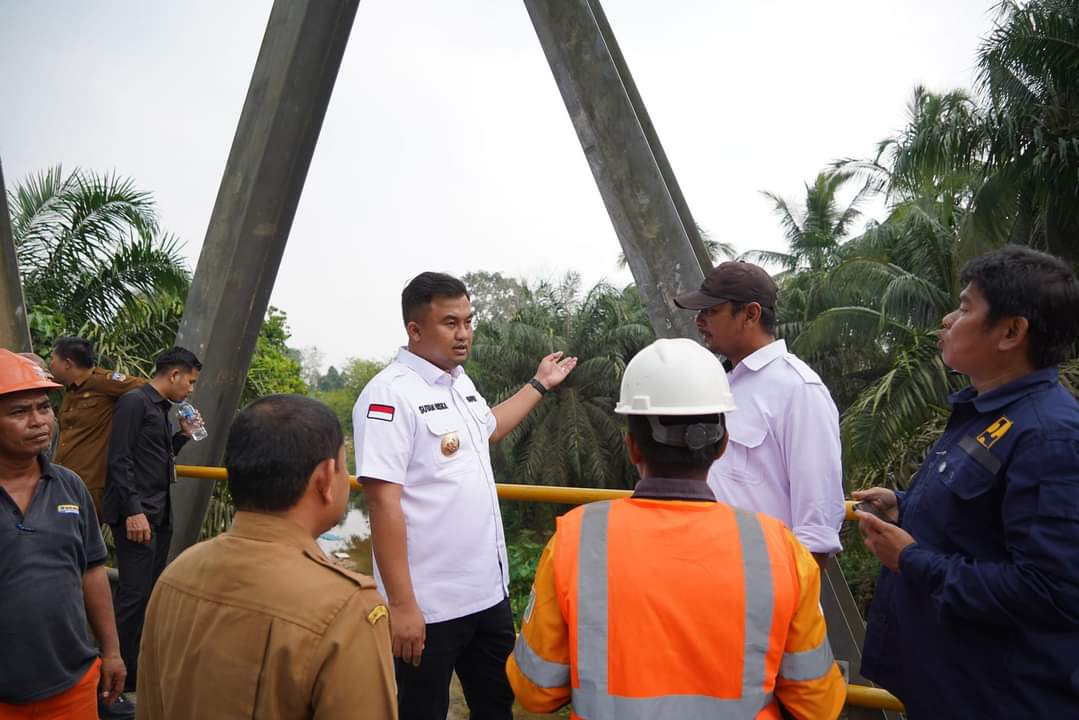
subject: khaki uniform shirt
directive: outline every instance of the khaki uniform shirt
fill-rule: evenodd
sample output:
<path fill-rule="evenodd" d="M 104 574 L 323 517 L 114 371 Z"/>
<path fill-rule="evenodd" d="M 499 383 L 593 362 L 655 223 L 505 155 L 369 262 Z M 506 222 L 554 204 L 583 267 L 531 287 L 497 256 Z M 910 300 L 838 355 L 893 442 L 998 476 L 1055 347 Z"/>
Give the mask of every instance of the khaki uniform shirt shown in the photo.
<path fill-rule="evenodd" d="M 64 466 L 78 474 L 91 492 L 98 516 L 102 517 L 102 501 L 105 484 L 107 451 L 114 405 L 121 395 L 144 384 L 145 380 L 100 368 L 91 368 L 79 381 L 67 386 L 59 412 L 60 432 L 59 444 L 52 459 L 54 463 Z"/>
<path fill-rule="evenodd" d="M 225 720 L 283 718 L 397 719 L 397 709 L 388 614 L 371 578 L 333 565 L 306 531 L 289 521 L 266 514 L 238 512 L 229 532 L 188 549 L 164 571 L 157 583 L 148 606 L 142 639 L 137 686 L 137 717 L 141 720 Z"/>

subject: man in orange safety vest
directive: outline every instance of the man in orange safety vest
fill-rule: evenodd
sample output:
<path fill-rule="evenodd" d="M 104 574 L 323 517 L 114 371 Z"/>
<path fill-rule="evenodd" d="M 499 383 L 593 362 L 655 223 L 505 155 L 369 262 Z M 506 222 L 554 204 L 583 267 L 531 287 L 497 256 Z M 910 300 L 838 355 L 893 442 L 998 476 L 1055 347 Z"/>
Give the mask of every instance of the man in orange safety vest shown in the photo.
<path fill-rule="evenodd" d="M 661 339 L 641 351 L 626 367 L 616 412 L 628 416 L 627 450 L 642 476 L 631 498 L 583 505 L 558 519 L 556 531 L 542 554 L 516 646 L 507 663 L 507 675 L 521 705 L 534 712 L 550 712 L 572 701 L 574 719 L 593 720 L 651 718 L 781 718 L 779 704 L 794 718 L 824 720 L 840 715 L 846 687 L 830 650 L 820 604 L 820 574 L 814 558 L 779 520 L 717 502 L 706 482 L 709 466 L 727 447 L 724 414 L 735 409 L 723 367 L 713 354 L 688 339 Z"/>

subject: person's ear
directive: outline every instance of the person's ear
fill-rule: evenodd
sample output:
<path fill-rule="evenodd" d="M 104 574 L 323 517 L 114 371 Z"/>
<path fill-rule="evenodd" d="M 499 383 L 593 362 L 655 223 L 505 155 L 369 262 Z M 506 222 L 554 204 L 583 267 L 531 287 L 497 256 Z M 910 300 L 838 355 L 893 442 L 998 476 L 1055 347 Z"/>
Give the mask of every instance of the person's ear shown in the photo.
<path fill-rule="evenodd" d="M 640 447 L 632 434 L 627 432 L 624 436 L 626 446 L 631 464 L 638 465 L 643 462 L 643 456 L 640 450 Z"/>
<path fill-rule="evenodd" d="M 334 500 L 334 481 L 337 467 L 336 458 L 326 458 L 316 466 L 309 480 L 309 484 L 322 504 L 332 505 Z"/>
<path fill-rule="evenodd" d="M 745 325 L 756 325 L 760 323 L 761 319 L 762 309 L 760 304 L 756 302 L 750 302 L 744 306 Z"/>
<path fill-rule="evenodd" d="M 1004 352 L 1010 352 L 1021 346 L 1025 345 L 1029 337 L 1029 322 L 1026 317 L 1018 316 L 1012 316 L 1002 320 L 1004 332 L 998 343 L 998 349 Z"/>
<path fill-rule="evenodd" d="M 406 325 L 406 330 L 410 341 L 417 342 L 421 340 L 422 333 L 419 325 L 417 322 L 410 320 Z"/>

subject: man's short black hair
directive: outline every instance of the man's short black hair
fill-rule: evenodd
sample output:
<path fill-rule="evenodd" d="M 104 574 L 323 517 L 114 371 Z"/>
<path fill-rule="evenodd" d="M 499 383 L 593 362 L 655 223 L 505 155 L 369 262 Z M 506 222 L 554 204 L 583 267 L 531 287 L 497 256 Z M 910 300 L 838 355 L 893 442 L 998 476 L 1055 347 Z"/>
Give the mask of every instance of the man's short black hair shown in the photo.
<path fill-rule="evenodd" d="M 761 305 L 760 326 L 770 336 L 775 337 L 776 331 L 776 314 L 774 308 Z M 731 301 L 731 314 L 735 315 L 743 310 L 750 303 L 746 302 Z"/>
<path fill-rule="evenodd" d="M 86 339 L 74 336 L 64 336 L 57 339 L 54 344 L 53 351 L 59 358 L 70 361 L 78 367 L 85 369 L 92 368 L 95 364 L 96 360 L 92 344 Z"/>
<path fill-rule="evenodd" d="M 202 365 L 194 353 L 182 347 L 174 346 L 157 357 L 155 364 L 154 375 L 158 376 L 170 372 L 175 368 L 180 368 L 189 373 L 194 370 L 202 370 Z"/>
<path fill-rule="evenodd" d="M 1003 318 L 1017 316 L 1026 318 L 1029 324 L 1029 359 L 1036 369 L 1058 365 L 1069 356 L 1079 334 L 1079 285 L 1070 267 L 1057 257 L 1022 246 L 1010 245 L 970 260 L 962 270 L 959 278 L 962 285 L 973 284 L 988 302 L 987 326 L 991 327 Z"/>
<path fill-rule="evenodd" d="M 413 278 L 403 290 L 401 299 L 403 320 L 406 325 L 411 321 L 415 320 L 417 311 L 429 305 L 435 297 L 457 298 L 462 296 L 469 297 L 468 290 L 462 281 L 448 274 L 428 271 L 420 274 Z"/>
<path fill-rule="evenodd" d="M 722 446 L 723 438 L 698 450 L 693 450 L 687 447 L 674 447 L 657 442 L 653 436 L 651 424 L 647 415 L 628 415 L 628 430 L 636 442 L 644 459 L 652 473 L 662 477 L 679 478 L 691 473 L 708 469 L 715 460 Z M 719 423 L 725 428 L 725 420 L 723 414 L 690 416 L 656 416 L 661 425 L 690 425 L 696 423 L 714 424 Z"/>
<path fill-rule="evenodd" d="M 247 405 L 234 420 L 228 434 L 225 456 L 229 487 L 237 509 L 271 512 L 282 512 L 296 505 L 306 490 L 311 474 L 323 460 L 332 459 L 337 462 L 343 442 L 342 428 L 336 416 L 326 405 L 314 399 L 294 394 L 277 394 L 258 399 Z"/>

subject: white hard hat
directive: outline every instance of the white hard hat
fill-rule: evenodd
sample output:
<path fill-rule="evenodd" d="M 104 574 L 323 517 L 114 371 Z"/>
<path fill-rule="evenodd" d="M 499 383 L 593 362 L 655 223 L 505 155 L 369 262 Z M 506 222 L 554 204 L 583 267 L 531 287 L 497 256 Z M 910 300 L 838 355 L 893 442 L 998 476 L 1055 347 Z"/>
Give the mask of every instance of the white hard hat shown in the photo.
<path fill-rule="evenodd" d="M 627 366 L 621 384 L 620 400 L 615 409 L 615 413 L 632 415 L 679 416 L 704 415 L 730 412 L 736 409 L 725 370 L 714 354 L 691 339 L 658 339 L 635 355 Z"/>

